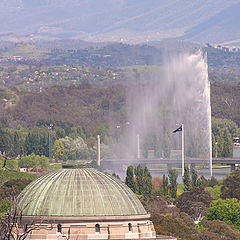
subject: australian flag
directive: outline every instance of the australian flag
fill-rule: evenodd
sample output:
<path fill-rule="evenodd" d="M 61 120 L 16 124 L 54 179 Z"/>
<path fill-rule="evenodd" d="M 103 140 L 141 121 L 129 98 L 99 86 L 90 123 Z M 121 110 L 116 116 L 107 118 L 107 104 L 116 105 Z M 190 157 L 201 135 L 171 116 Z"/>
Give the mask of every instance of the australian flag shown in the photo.
<path fill-rule="evenodd" d="M 173 133 L 180 132 L 182 132 L 182 124 L 180 127 L 173 131 Z"/>

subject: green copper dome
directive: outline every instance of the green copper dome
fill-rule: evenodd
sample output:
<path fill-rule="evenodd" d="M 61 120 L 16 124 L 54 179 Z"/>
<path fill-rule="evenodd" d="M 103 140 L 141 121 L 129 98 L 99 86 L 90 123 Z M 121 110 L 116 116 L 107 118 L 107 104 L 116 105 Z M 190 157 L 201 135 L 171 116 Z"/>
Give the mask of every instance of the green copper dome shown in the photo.
<path fill-rule="evenodd" d="M 85 168 L 79 169 L 69 169 L 57 170 L 45 175 L 34 181 L 25 188 L 18 198 L 19 205 L 23 212 L 23 215 L 30 216 L 112 216 L 131 215 L 146 214 L 145 210 L 140 202 L 133 192 L 123 183 L 117 179 L 109 175 L 95 169 Z"/>

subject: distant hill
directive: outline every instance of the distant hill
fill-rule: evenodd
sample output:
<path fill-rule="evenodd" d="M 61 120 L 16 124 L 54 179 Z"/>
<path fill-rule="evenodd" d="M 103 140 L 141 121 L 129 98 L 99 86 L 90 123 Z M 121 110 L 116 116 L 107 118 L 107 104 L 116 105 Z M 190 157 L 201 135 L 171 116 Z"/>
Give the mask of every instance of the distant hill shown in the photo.
<path fill-rule="evenodd" d="M 70 87 L 57 86 L 47 89 L 42 92 L 30 91 L 32 92 L 19 92 L 19 100 L 16 104 L 9 108 L 4 108 L 0 101 L 0 109 L 1 113 L 0 120 L 7 119 L 8 125 L 16 127 L 19 123 L 26 127 L 33 126 L 40 119 L 75 123 L 79 125 L 83 126 L 87 129 L 93 129 L 100 124 L 110 122 L 110 124 L 120 122 L 125 119 L 127 89 L 129 89 L 129 87 L 118 85 L 107 88 L 93 88 L 88 84 L 81 84 L 77 86 L 68 86 Z M 225 118 L 233 120 L 240 126 L 240 85 L 233 85 L 218 83 L 211 84 L 211 94 L 212 116 L 218 118 Z M 103 103 L 107 98 L 108 102 L 107 108 Z"/>
<path fill-rule="evenodd" d="M 160 1 L 158 0 L 100 0 L 90 0 L 86 1 L 74 0 L 4 0 L 0 2 L 0 21 L 2 22 L 0 36 L 3 39 L 9 39 L 17 41 L 27 40 L 52 39 L 78 39 L 95 42 L 104 41 L 112 41 L 134 43 L 153 41 L 157 41 L 165 39 L 184 39 L 202 42 L 212 42 L 217 43 L 235 40 L 240 38 L 239 21 L 238 17 L 240 8 L 240 4 L 239 0 L 220 0 L 216 1 L 208 0 L 199 0 L 195 1 L 183 0 Z"/>

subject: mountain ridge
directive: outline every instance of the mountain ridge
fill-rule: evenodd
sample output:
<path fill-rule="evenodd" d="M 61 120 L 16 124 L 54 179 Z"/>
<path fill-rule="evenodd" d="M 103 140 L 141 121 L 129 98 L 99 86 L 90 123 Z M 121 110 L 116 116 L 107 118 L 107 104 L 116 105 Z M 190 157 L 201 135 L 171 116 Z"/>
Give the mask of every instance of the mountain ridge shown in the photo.
<path fill-rule="evenodd" d="M 4 23 L 1 28 L 0 37 L 6 33 L 10 34 L 8 38 L 4 36 L 1 37 L 8 40 L 15 38 L 9 33 L 15 33 L 19 35 L 31 35 L 28 39 L 78 39 L 95 42 L 108 41 L 113 41 L 131 43 L 136 43 L 169 39 L 175 39 L 198 40 L 201 42 L 224 42 L 239 39 L 240 31 L 237 26 L 238 22 L 236 17 L 240 10 L 234 6 L 240 4 L 239 0 L 220 1 L 202 0 L 191 1 L 187 0 L 174 0 L 170 2 L 155 0 L 103 0 L 99 1 L 91 0 L 57 0 L 45 0 L 41 1 L 33 0 L 4 0 L 0 5 L 0 21 Z M 227 18 L 230 11 L 237 11 L 229 22 L 236 22 L 230 35 L 227 22 Z M 211 29 L 207 31 L 208 35 L 201 31 L 201 26 L 205 26 L 209 28 L 208 24 L 211 25 Z M 215 21 L 211 24 L 211 19 L 218 19 L 220 15 L 224 19 L 224 23 Z M 217 31 L 220 27 L 222 31 Z M 211 34 L 213 32 L 218 34 Z"/>

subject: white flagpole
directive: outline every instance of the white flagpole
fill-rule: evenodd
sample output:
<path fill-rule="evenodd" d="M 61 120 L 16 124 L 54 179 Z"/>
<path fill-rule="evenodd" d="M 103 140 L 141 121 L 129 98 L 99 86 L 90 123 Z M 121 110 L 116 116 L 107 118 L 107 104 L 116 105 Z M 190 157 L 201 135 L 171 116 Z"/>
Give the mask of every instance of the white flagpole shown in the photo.
<path fill-rule="evenodd" d="M 184 124 L 182 124 L 182 178 L 184 175 Z"/>

